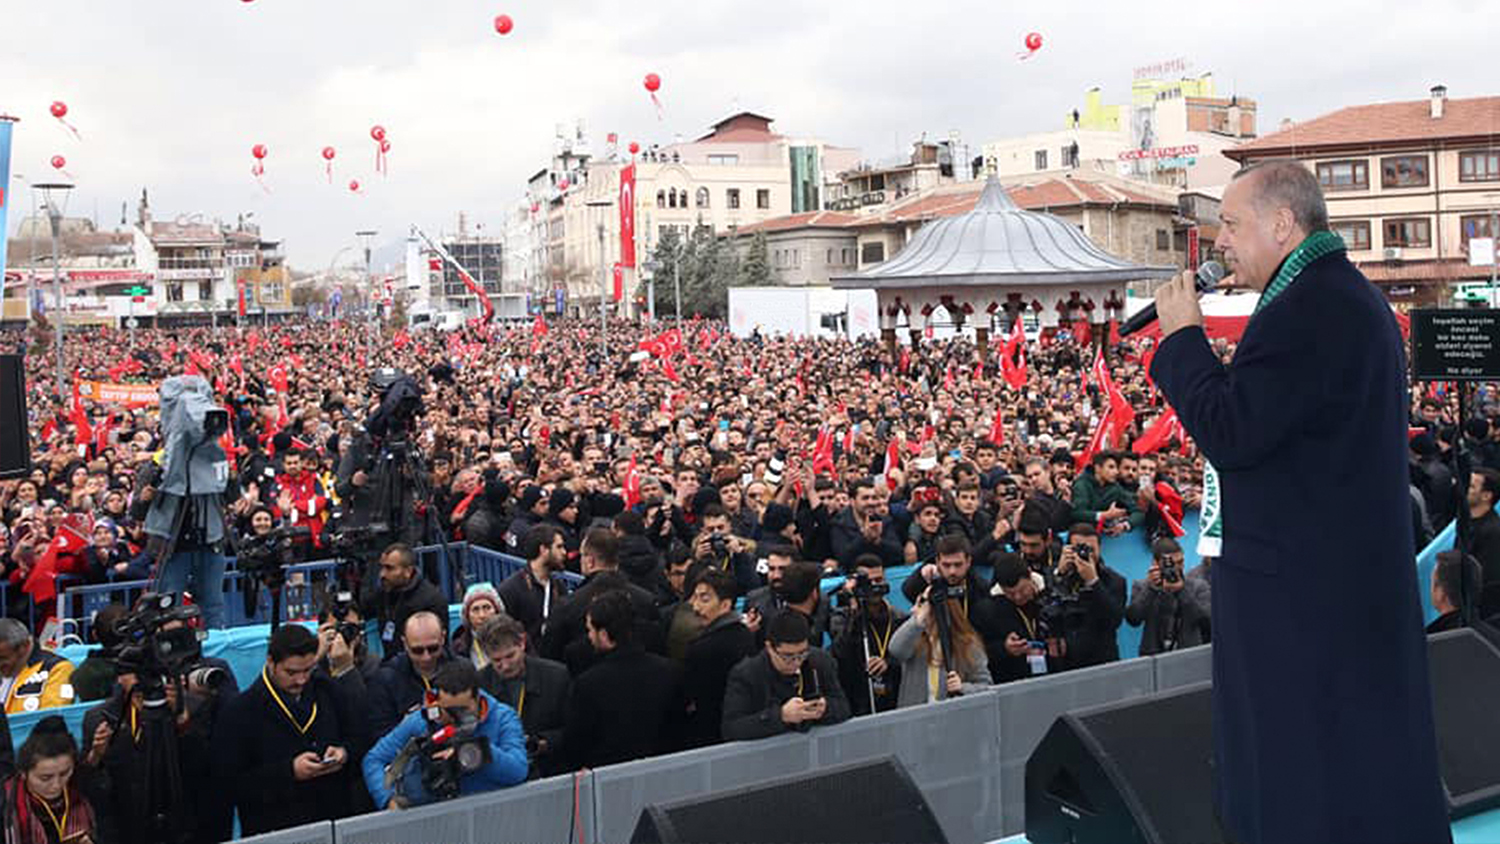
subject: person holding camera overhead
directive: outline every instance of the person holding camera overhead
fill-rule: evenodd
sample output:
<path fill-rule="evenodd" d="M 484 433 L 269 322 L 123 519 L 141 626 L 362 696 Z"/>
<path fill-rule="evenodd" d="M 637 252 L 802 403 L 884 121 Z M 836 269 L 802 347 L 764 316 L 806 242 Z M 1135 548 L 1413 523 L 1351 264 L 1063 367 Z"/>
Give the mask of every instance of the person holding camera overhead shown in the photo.
<path fill-rule="evenodd" d="M 1047 620 L 1050 657 L 1059 670 L 1068 670 L 1118 661 L 1117 631 L 1124 618 L 1125 598 L 1125 578 L 1107 566 L 1101 556 L 1099 534 L 1092 525 L 1079 523 L 1071 527 L 1050 588 L 1044 597 L 1044 616 Z"/>
<path fill-rule="evenodd" d="M 878 555 L 866 554 L 855 559 L 855 573 L 833 594 L 838 607 L 832 621 L 832 653 L 838 665 L 840 685 L 846 690 L 853 716 L 872 714 L 872 701 L 874 712 L 885 712 L 896 708 L 901 679 L 901 666 L 889 656 L 889 645 L 894 632 L 906 619 L 906 614 L 892 606 L 884 596 L 890 592 L 883 562 Z"/>
<path fill-rule="evenodd" d="M 526 780 L 528 769 L 525 734 L 516 712 L 479 688 L 478 673 L 469 661 L 455 660 L 442 666 L 433 677 L 432 687 L 419 708 L 405 716 L 397 726 L 378 741 L 362 761 L 364 782 L 377 808 L 402 809 L 462 795 L 476 794 L 516 785 Z"/>
<path fill-rule="evenodd" d="M 1173 539 L 1164 537 L 1152 542 L 1153 561 L 1145 579 L 1133 583 L 1131 598 L 1124 617 L 1133 627 L 1144 625 L 1139 654 L 1147 656 L 1203 644 L 1209 641 L 1210 619 L 1210 591 L 1207 579 L 1189 576 L 1184 570 L 1184 554 L 1179 544 Z"/>

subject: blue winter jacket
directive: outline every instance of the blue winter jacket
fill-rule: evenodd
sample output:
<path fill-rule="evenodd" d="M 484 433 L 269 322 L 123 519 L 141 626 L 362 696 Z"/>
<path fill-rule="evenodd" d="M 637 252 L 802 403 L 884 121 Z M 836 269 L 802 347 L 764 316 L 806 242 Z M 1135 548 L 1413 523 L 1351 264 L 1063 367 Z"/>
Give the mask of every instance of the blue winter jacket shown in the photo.
<path fill-rule="evenodd" d="M 491 762 L 479 771 L 463 776 L 460 782 L 460 793 L 467 796 L 523 783 L 528 775 L 529 764 L 525 748 L 525 734 L 519 717 L 510 706 L 500 703 L 487 693 L 479 691 L 483 716 L 475 734 L 487 737 L 491 746 Z M 432 733 L 434 729 L 425 716 L 424 710 L 420 708 L 408 714 L 368 752 L 363 761 L 363 774 L 367 788 L 377 808 L 385 808 L 395 793 L 385 785 L 386 769 L 412 738 Z M 422 787 L 419 760 L 414 757 L 408 761 L 402 780 L 402 793 L 409 805 L 420 805 L 433 800 Z"/>

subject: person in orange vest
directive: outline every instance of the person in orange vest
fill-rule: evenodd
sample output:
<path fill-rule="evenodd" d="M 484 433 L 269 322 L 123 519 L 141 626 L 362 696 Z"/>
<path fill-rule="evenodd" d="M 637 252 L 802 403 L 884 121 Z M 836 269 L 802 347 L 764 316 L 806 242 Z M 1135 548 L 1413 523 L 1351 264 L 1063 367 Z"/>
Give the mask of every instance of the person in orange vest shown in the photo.
<path fill-rule="evenodd" d="M 73 664 L 58 655 L 37 646 L 33 637 L 22 623 L 14 619 L 0 619 L 0 697 L 6 714 L 11 715 L 75 703 L 75 692 L 71 683 Z"/>

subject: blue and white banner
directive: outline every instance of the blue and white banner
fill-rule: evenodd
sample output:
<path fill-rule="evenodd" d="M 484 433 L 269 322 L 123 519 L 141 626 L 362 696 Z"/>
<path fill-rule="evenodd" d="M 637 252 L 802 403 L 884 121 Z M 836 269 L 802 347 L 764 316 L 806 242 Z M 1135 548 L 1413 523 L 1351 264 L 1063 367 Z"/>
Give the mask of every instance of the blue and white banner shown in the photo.
<path fill-rule="evenodd" d="M 3 319 L 4 277 L 7 255 L 8 223 L 8 209 L 11 203 L 10 189 L 11 183 L 10 164 L 12 131 L 15 120 L 5 117 L 0 117 L 0 319 Z"/>

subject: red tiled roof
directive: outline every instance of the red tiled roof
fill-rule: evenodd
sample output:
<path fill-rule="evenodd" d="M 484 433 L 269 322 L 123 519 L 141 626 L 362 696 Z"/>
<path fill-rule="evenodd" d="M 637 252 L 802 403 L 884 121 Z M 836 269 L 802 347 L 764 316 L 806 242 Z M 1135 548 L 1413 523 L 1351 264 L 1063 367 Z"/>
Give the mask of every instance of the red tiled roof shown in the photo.
<path fill-rule="evenodd" d="M 772 218 L 761 222 L 739 227 L 736 234 L 752 234 L 758 232 L 773 232 L 790 230 L 800 228 L 843 228 L 855 223 L 858 219 L 855 215 L 828 211 L 819 211 L 802 213 Z"/>
<path fill-rule="evenodd" d="M 1489 279 L 1491 269 L 1487 266 L 1470 266 L 1464 259 L 1447 259 L 1443 260 L 1388 262 L 1377 259 L 1355 263 L 1370 282 L 1387 284 L 1421 282 L 1442 282 L 1466 279 Z"/>
<path fill-rule="evenodd" d="M 1007 194 L 1018 206 L 1026 210 L 1041 211 L 1065 208 L 1088 204 L 1134 203 L 1176 208 L 1176 202 L 1126 185 L 1076 178 L 1046 177 L 1037 181 L 1006 185 Z M 853 226 L 873 226 L 930 219 L 966 213 L 973 209 L 982 188 L 981 183 L 972 183 L 955 190 L 945 189 L 898 202 L 882 213 L 861 217 Z"/>
<path fill-rule="evenodd" d="M 1500 138 L 1500 96 L 1445 100 L 1443 117 L 1435 119 L 1430 116 L 1430 100 L 1423 100 L 1350 106 L 1303 123 L 1296 124 L 1253 141 L 1225 150 L 1225 155 L 1236 160 L 1268 153 L 1325 147 L 1466 138 L 1485 136 Z"/>

